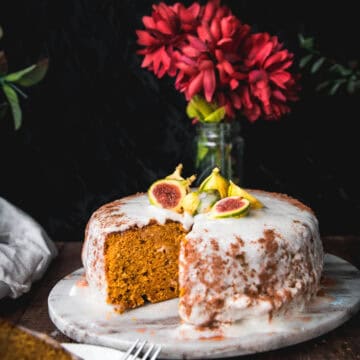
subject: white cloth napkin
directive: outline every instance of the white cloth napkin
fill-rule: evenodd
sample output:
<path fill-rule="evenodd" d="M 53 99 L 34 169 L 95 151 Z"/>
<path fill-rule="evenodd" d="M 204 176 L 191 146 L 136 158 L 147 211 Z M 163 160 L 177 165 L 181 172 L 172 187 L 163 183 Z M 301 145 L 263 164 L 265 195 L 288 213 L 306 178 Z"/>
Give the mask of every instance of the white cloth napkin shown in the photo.
<path fill-rule="evenodd" d="M 18 297 L 29 290 L 33 281 L 40 279 L 46 270 L 51 261 L 57 254 L 57 250 L 55 245 L 39 224 L 34 221 L 31 217 L 4 199 L 0 197 L 0 298 L 7 296 L 14 298 Z"/>

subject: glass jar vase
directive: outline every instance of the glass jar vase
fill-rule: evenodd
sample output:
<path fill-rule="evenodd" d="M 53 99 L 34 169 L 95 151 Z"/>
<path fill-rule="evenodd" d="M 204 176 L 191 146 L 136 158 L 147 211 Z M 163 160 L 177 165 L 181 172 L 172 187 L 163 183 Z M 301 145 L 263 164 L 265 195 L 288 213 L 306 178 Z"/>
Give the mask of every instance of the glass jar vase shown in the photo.
<path fill-rule="evenodd" d="M 234 121 L 230 123 L 221 122 L 217 123 L 197 123 L 195 142 L 195 165 L 197 176 L 196 184 L 199 185 L 211 172 L 214 167 L 219 167 L 223 176 L 231 180 L 236 183 L 241 185 L 243 178 L 243 164 L 244 140 L 240 135 L 240 127 L 239 123 Z"/>

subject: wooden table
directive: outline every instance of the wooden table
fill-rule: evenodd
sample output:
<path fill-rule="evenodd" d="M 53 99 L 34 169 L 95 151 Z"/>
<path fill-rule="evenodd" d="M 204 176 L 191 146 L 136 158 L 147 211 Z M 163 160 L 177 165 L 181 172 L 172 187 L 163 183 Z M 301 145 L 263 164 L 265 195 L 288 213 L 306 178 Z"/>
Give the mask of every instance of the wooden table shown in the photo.
<path fill-rule="evenodd" d="M 57 243 L 59 255 L 53 262 L 43 279 L 35 284 L 30 292 L 15 300 L 11 299 L 0 300 L 0 317 L 7 319 L 31 329 L 46 333 L 62 343 L 72 341 L 59 332 L 49 318 L 47 304 L 48 295 L 53 286 L 63 277 L 81 266 L 80 254 L 81 248 L 81 242 L 69 242 L 67 243 Z M 278 350 L 249 356 L 241 357 L 241 359 L 273 360 L 292 359 L 302 360 L 309 359 L 337 359 L 360 359 L 360 312 L 342 326 L 325 335 L 310 341 Z M 340 256 L 360 269 L 360 237 L 350 236 L 327 236 L 322 239 L 327 252 Z"/>

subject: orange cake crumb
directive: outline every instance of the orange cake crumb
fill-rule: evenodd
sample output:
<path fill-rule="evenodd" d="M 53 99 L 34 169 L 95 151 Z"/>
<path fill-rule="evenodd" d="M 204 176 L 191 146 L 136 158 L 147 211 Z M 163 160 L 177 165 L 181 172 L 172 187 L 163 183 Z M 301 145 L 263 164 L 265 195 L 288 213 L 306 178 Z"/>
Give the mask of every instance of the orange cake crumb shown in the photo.
<path fill-rule="evenodd" d="M 40 359 L 49 360 L 66 360 L 75 359 L 75 357 L 70 354 L 54 340 L 44 334 L 34 333 L 33 335 L 29 330 L 19 327 L 18 327 L 11 323 L 0 319 L 0 360 L 36 360 Z"/>
<path fill-rule="evenodd" d="M 140 306 L 146 301 L 154 303 L 178 297 L 179 293 L 178 276 L 178 260 L 180 245 L 186 234 L 181 224 L 169 220 L 166 227 L 155 223 L 142 228 L 133 228 L 121 233 L 111 233 L 107 235 L 104 248 L 105 264 L 105 272 L 108 285 L 107 302 L 116 306 L 117 311 L 121 313 L 128 309 Z"/>

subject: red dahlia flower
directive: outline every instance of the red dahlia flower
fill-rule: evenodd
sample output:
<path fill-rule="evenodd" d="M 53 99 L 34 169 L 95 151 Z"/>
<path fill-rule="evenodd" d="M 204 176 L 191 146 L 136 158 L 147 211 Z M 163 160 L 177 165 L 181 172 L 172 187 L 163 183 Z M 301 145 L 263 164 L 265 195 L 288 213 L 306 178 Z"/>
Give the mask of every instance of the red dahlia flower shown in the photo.
<path fill-rule="evenodd" d="M 242 69 L 247 75 L 246 81 L 241 84 L 239 88 L 242 100 L 243 112 L 250 121 L 256 121 L 261 115 L 266 119 L 275 119 L 279 118 L 284 114 L 290 111 L 286 101 L 296 101 L 298 98 L 296 94 L 299 88 L 297 81 L 298 77 L 293 75 L 288 71 L 293 62 L 293 54 L 283 48 L 283 44 L 279 43 L 278 38 L 267 33 L 253 34 L 247 39 L 243 50 Z"/>
<path fill-rule="evenodd" d="M 187 34 L 191 33 L 195 33 L 198 23 L 198 18 L 201 7 L 196 2 L 186 9 L 183 4 L 179 3 L 169 6 L 164 3 L 157 5 L 153 5 L 153 9 L 152 16 L 144 16 L 142 20 L 146 30 L 137 30 L 138 40 L 138 44 L 145 47 L 137 52 L 145 56 L 141 66 L 154 72 L 155 75 L 160 78 L 167 74 L 171 76 L 175 76 L 176 70 L 174 66 L 174 54 L 177 48 L 184 39 Z"/>
<path fill-rule="evenodd" d="M 152 16 L 142 18 L 146 30 L 138 30 L 138 43 L 145 47 L 138 52 L 145 56 L 142 65 L 152 71 L 160 78 L 165 74 L 176 76 L 175 87 L 184 94 L 189 101 L 196 95 L 204 97 L 207 102 L 224 106 L 227 116 L 232 119 L 239 111 L 251 121 L 255 121 L 261 116 L 267 119 L 276 119 L 289 112 L 288 101 L 297 101 L 298 77 L 288 71 L 293 62 L 293 54 L 283 48 L 277 37 L 264 33 L 250 34 L 250 27 L 234 16 L 228 7 L 220 5 L 220 0 L 210 0 L 203 8 L 196 2 L 188 8 L 179 3 L 169 6 L 163 3 L 153 6 Z"/>
<path fill-rule="evenodd" d="M 231 12 L 229 8 L 220 5 L 220 1 L 212 0 L 206 5 L 200 19 L 201 23 L 197 28 L 197 37 L 190 35 L 187 36 L 187 43 L 183 43 L 181 47 L 181 55 L 177 55 L 178 60 L 176 65 L 179 70 L 175 84 L 176 88 L 185 93 L 186 99 L 189 100 L 196 94 L 203 93 L 205 98 L 208 102 L 212 101 L 215 93 L 227 86 L 233 87 L 237 87 L 239 80 L 244 76 L 236 72 L 230 63 L 239 61 L 238 49 L 250 31 L 250 27 L 241 23 Z"/>

